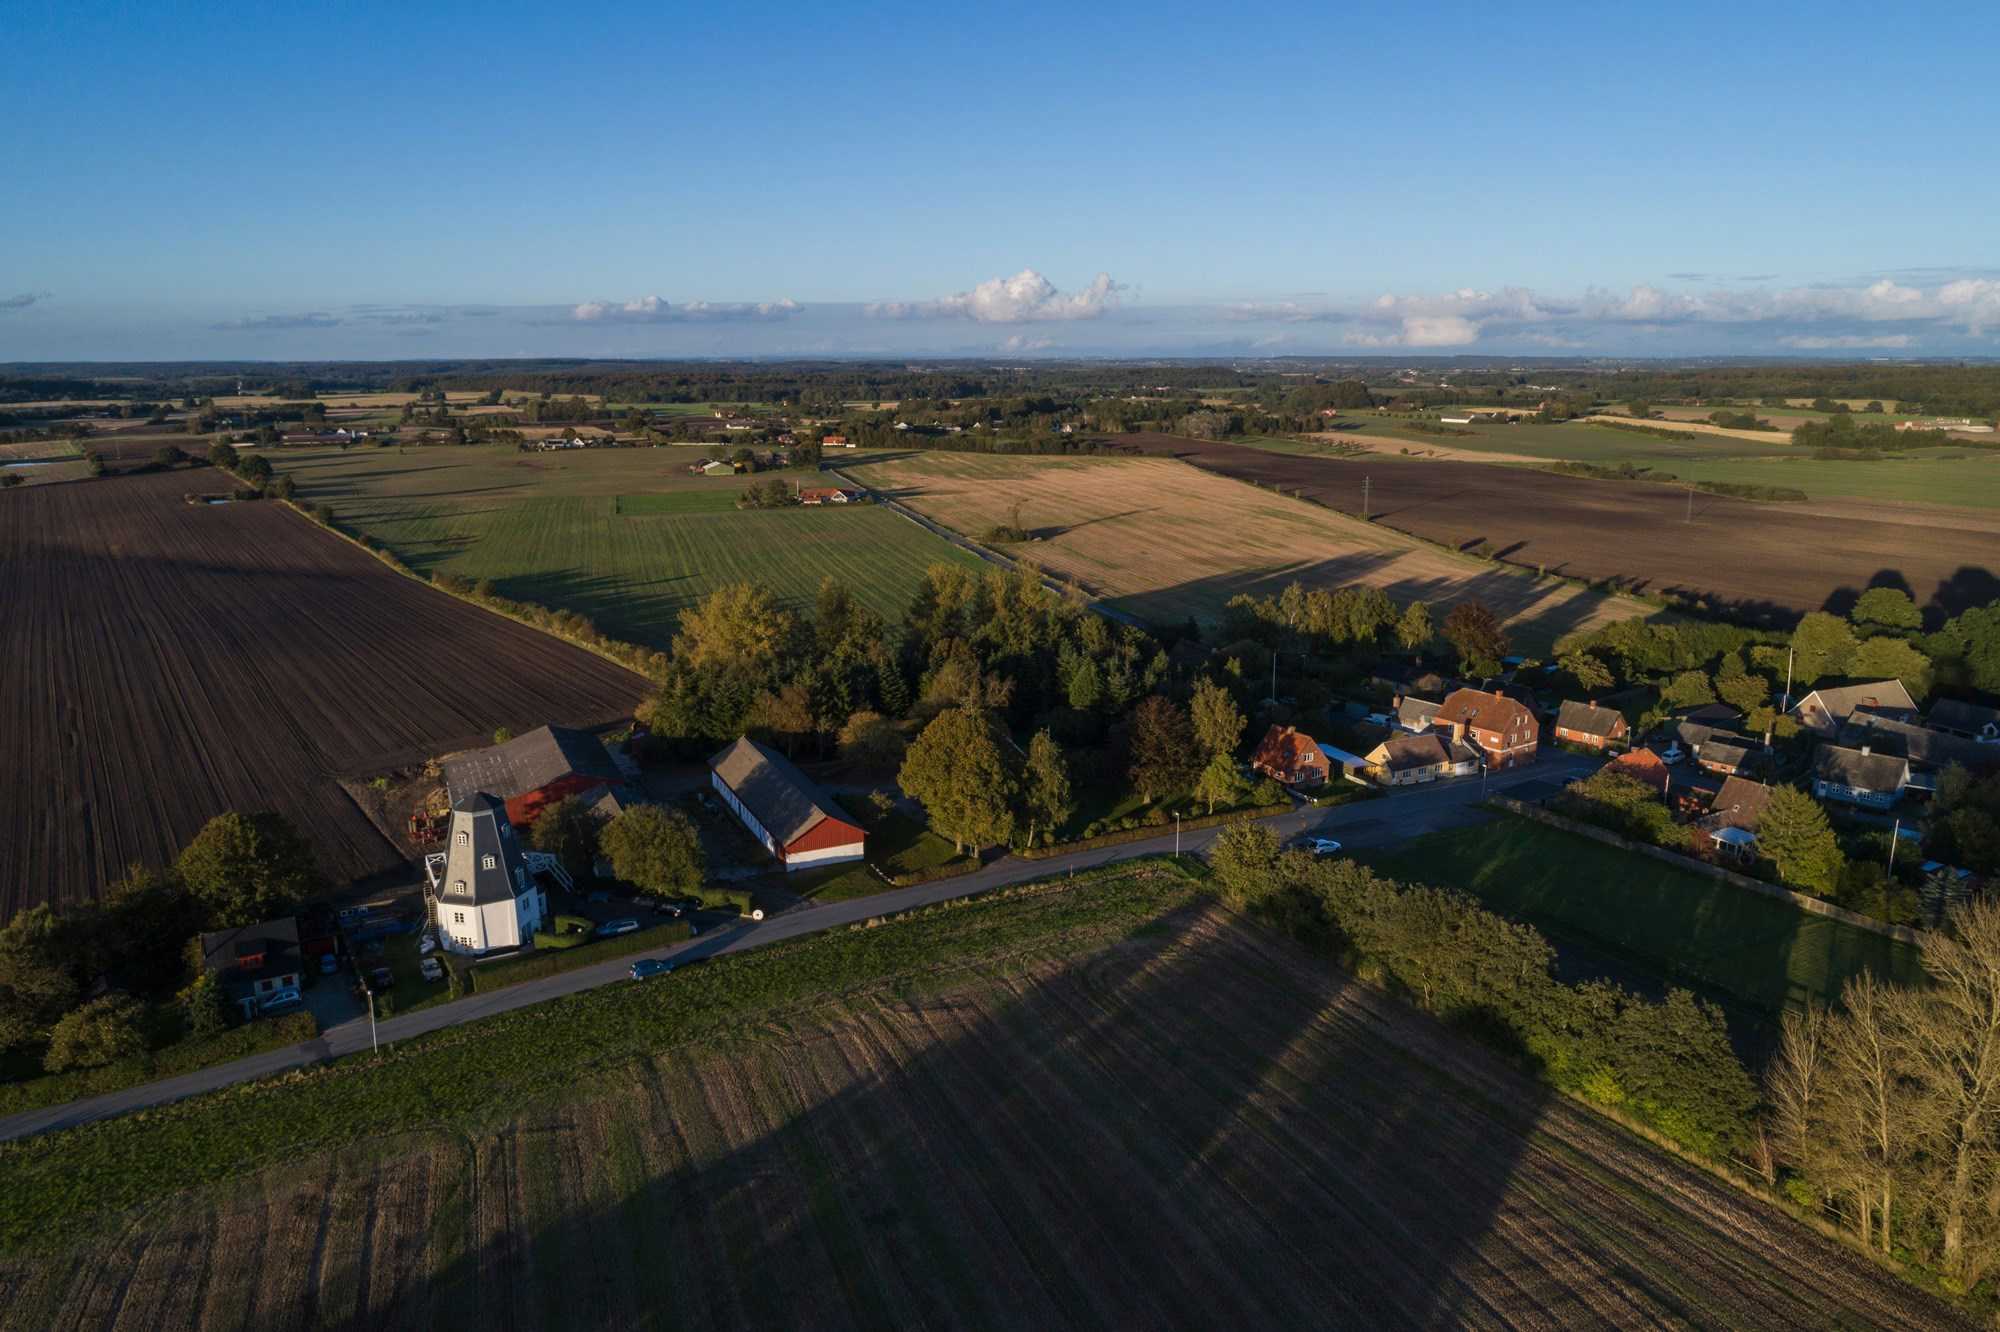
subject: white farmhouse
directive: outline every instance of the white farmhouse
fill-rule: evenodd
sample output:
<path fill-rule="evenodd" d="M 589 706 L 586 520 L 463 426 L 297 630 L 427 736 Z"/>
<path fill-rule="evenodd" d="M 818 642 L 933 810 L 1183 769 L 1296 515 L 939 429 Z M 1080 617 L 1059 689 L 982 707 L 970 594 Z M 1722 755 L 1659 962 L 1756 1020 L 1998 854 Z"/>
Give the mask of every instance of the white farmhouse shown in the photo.
<path fill-rule="evenodd" d="M 526 946 L 550 912 L 544 893 L 531 877 L 503 802 L 492 795 L 477 791 L 453 806 L 442 872 L 432 872 L 432 909 L 441 946 L 454 953 L 473 954 Z"/>

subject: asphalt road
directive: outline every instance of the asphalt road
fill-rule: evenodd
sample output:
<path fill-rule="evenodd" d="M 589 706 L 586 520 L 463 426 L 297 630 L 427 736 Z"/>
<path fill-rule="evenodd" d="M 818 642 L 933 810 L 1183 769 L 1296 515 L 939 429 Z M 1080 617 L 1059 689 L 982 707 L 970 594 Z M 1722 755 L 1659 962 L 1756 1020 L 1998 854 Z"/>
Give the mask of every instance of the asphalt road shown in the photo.
<path fill-rule="evenodd" d="M 964 876 L 825 905 L 809 903 L 759 923 L 743 922 L 720 927 L 672 948 L 631 955 L 381 1021 L 372 1037 L 366 1016 L 327 1030 L 313 1040 L 171 1078 L 0 1119 L 0 1142 L 70 1127 L 159 1105 L 369 1049 L 373 1039 L 384 1045 L 626 979 L 632 962 L 641 957 L 701 958 L 764 946 L 881 915 L 891 914 L 1012 884 L 1176 850 L 1176 836 L 1170 830 L 1155 838 L 1036 860 L 1007 856 Z M 1481 780 L 1469 778 L 1394 792 L 1387 798 L 1321 811 L 1303 807 L 1261 821 L 1282 839 L 1306 832 L 1328 835 L 1353 848 L 1374 847 L 1480 820 Z M 1489 778 L 1489 789 L 1496 792 L 1529 782 L 1571 780 L 1593 769 L 1597 762 L 1546 749 L 1536 765 Z M 1182 834 L 1177 848 L 1183 855 L 1204 853 L 1221 833 L 1218 827 Z"/>

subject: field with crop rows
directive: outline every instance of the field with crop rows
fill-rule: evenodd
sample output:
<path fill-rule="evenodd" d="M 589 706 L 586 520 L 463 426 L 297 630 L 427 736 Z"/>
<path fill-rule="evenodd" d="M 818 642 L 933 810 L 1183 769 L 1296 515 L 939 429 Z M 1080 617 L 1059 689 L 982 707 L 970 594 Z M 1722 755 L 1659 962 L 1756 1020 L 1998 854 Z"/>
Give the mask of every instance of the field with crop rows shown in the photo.
<path fill-rule="evenodd" d="M 794 607 L 809 604 L 823 576 L 831 575 L 877 612 L 900 619 L 927 566 L 937 562 L 977 563 L 975 558 L 891 512 L 873 505 L 738 511 L 735 499 L 761 476 L 690 477 L 686 449 L 596 449 L 525 455 L 507 447 L 277 451 L 272 462 L 297 482 L 303 502 L 328 502 L 342 524 L 376 538 L 417 571 L 492 580 L 502 595 L 580 612 L 614 637 L 665 649 L 676 632 L 680 612 L 726 581 L 758 581 Z M 779 474 L 795 484 L 811 479 L 806 473 Z"/>
<path fill-rule="evenodd" d="M 1464 550 L 1484 541 L 1510 566 L 1594 580 L 1618 579 L 1626 587 L 1710 604 L 1753 620 L 1784 623 L 1879 582 L 1908 587 L 1918 604 L 1951 614 L 2000 596 L 2000 525 L 1989 510 L 1836 497 L 1805 503 L 1766 503 L 1701 494 L 1690 500 L 1685 486 L 1563 476 L 1540 469 L 1455 459 L 1388 463 L 1375 459 L 1308 458 L 1148 432 L 1114 437 L 1113 446 L 1137 455 L 1182 460 L 1227 477 L 1301 493 L 1343 513 L 1359 512 L 1364 478 L 1373 481 L 1369 501 L 1375 523 Z M 1811 491 L 1801 462 L 1773 472 Z"/>
<path fill-rule="evenodd" d="M 1478 598 L 1500 615 L 1524 651 L 1541 652 L 1565 632 L 1650 613 L 1651 607 L 1422 545 L 1389 528 L 1362 523 L 1319 507 L 1161 459 L 1000 456 L 934 452 L 875 455 L 844 470 L 947 526 L 974 536 L 1007 519 L 1018 502 L 1022 523 L 1036 538 L 1007 550 L 1056 574 L 1076 578 L 1085 588 L 1143 619 L 1169 625 L 1190 616 L 1212 621 L 1237 593 L 1275 594 L 1295 578 L 1309 587 L 1363 584 L 1381 587 L 1400 602 L 1423 598 L 1441 612 L 1453 602 Z M 1243 450 L 1251 456 L 1312 465 L 1318 461 Z"/>
<path fill-rule="evenodd" d="M 1860 1257 L 1562 1100 L 1429 1022 L 1176 890 L 1141 893 L 1116 880 L 1086 889 L 1122 903 L 1085 935 L 1008 931 L 1014 950 L 956 955 L 950 976 L 850 988 L 742 1020 L 756 1033 L 726 1046 L 687 1044 L 594 1071 L 562 1098 L 506 1112 L 497 1124 L 403 1135 L 346 1151 L 294 1157 L 278 1168 L 130 1212 L 78 1247 L 0 1260 L 0 1327 L 634 1327 L 1528 1327 L 1578 1329 L 1640 1326 L 1958 1328 L 1956 1313 Z M 970 942 L 983 912 L 1072 917 L 1074 890 L 961 910 L 942 923 Z M 829 937 L 786 956 L 795 971 L 908 930 L 921 943 L 930 920 Z M 677 973 L 642 996 L 663 1005 L 693 973 Z M 712 986 L 748 958 L 710 963 Z"/>
<path fill-rule="evenodd" d="M 228 489 L 227 477 L 205 470 L 114 477 L 0 494 L 0 569 L 7 612 L 0 619 L 0 919 L 36 902 L 86 900 L 133 862 L 166 862 L 213 814 L 273 808 L 290 818 L 318 849 L 324 870 L 337 881 L 387 868 L 401 859 L 335 783 L 338 776 L 368 776 L 488 737 L 498 725 L 601 724 L 628 714 L 647 686 L 640 677 L 552 638 L 429 590 L 276 503 L 189 505 L 185 492 Z"/>
<path fill-rule="evenodd" d="M 1851 925 L 1525 819 L 1503 818 L 1474 827 L 1416 838 L 1376 860 L 1376 869 L 1392 878 L 1454 888 L 1474 894 L 1495 909 L 1559 936 L 1615 953 L 1668 980 L 1717 987 L 1770 1013 L 1811 1000 L 1832 1004 L 1845 980 L 1864 968 L 1897 982 L 1912 983 L 1921 975 L 1916 948 Z"/>

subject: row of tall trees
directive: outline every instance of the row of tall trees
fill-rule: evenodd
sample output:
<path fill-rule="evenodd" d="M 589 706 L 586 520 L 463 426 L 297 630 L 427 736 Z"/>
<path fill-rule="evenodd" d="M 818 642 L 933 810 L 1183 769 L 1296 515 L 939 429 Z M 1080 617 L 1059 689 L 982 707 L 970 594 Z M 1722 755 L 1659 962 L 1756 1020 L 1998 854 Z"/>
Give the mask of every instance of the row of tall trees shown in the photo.
<path fill-rule="evenodd" d="M 1834 1011 L 1814 1006 L 1785 1013 L 1779 1051 L 1766 1078 L 1772 1142 L 1794 1200 L 1844 1221 L 1861 1242 L 1885 1253 L 1908 1253 L 1940 1271 L 1960 1290 L 1969 1289 L 1993 1271 L 2000 1254 L 2000 903 L 1982 899 L 1954 911 L 1948 929 L 1928 932 L 1922 947 L 1924 983 L 1899 987 L 1865 972 L 1848 982 Z"/>

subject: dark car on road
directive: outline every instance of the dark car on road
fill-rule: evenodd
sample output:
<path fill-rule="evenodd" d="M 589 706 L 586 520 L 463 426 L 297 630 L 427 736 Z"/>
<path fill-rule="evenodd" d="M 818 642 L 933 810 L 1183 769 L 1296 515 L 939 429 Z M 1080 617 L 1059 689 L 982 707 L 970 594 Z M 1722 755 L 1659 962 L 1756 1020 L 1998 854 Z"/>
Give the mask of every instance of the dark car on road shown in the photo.
<path fill-rule="evenodd" d="M 640 959 L 632 964 L 630 971 L 631 978 L 636 981 L 671 972 L 674 968 L 672 963 L 663 959 Z"/>
<path fill-rule="evenodd" d="M 622 918 L 604 922 L 595 928 L 593 934 L 598 937 L 607 938 L 634 932 L 641 928 L 640 922 L 633 918 Z"/>

